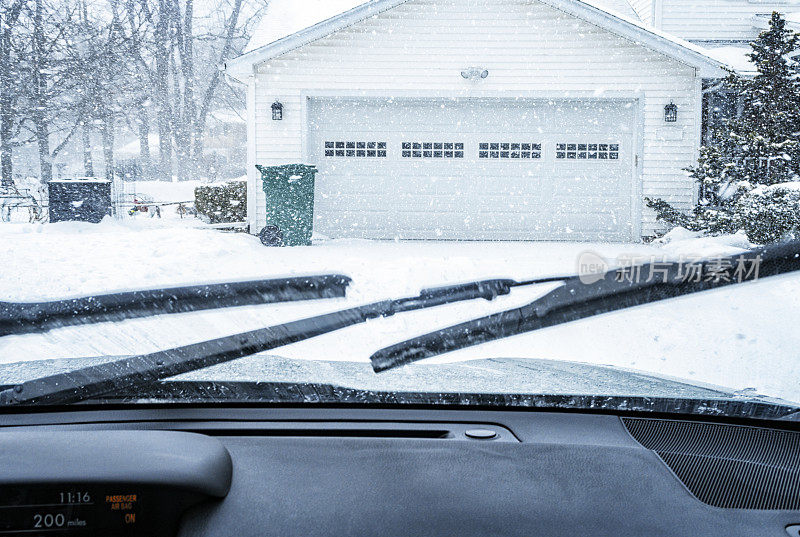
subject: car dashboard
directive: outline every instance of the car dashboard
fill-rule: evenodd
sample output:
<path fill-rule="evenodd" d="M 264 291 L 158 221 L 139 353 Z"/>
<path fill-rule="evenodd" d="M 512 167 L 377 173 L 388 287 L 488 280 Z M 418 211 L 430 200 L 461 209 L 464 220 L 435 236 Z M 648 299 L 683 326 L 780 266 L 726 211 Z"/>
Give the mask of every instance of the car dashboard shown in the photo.
<path fill-rule="evenodd" d="M 0 535 L 173 537 L 358 536 L 637 536 L 800 536 L 800 434 L 791 422 L 778 429 L 740 423 L 592 413 L 477 409 L 340 407 L 320 406 L 276 407 L 145 405 L 137 407 L 77 406 L 59 411 L 5 412 L 0 417 Z"/>

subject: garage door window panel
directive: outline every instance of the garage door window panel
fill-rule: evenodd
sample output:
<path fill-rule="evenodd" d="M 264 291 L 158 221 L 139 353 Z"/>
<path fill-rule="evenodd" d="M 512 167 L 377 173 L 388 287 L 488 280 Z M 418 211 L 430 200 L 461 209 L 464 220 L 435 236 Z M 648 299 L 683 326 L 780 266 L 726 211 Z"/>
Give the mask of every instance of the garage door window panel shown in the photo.
<path fill-rule="evenodd" d="M 517 142 L 480 142 L 478 148 L 478 157 L 481 159 L 540 159 L 542 154 L 542 145 L 539 143 Z"/>
<path fill-rule="evenodd" d="M 556 159 L 561 160 L 619 160 L 620 145 L 616 143 L 556 143 Z"/>
<path fill-rule="evenodd" d="M 464 142 L 421 142 L 407 141 L 402 143 L 401 148 L 401 158 L 432 158 L 436 159 L 453 158 L 464 158 Z"/>
<path fill-rule="evenodd" d="M 387 157 L 387 142 L 369 141 L 324 141 L 324 153 L 325 157 L 365 158 L 383 158 Z"/>

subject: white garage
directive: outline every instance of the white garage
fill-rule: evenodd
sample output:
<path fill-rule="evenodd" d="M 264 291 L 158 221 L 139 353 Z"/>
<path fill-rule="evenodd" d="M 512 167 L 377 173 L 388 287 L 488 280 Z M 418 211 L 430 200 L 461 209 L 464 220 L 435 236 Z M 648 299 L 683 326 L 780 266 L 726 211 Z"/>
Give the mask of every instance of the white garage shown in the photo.
<path fill-rule="evenodd" d="M 315 229 L 326 236 L 388 239 L 563 240 L 630 240 L 638 236 L 637 176 L 635 162 L 637 106 L 634 101 L 618 100 L 448 99 L 343 99 L 317 98 L 308 100 L 308 159 L 318 167 Z"/>
<path fill-rule="evenodd" d="M 251 232 L 258 233 L 266 224 L 267 206 L 256 165 L 305 163 L 317 165 L 315 232 L 329 237 L 391 239 L 637 241 L 659 230 L 654 213 L 645 207 L 644 197 L 662 198 L 677 207 L 689 209 L 696 199 L 696 185 L 684 169 L 696 162 L 700 141 L 703 79 L 726 76 L 720 64 L 690 44 L 637 24 L 628 1 L 614 0 L 315 0 L 317 8 L 301 20 L 268 15 L 244 55 L 227 64 L 225 73 L 248 85 L 248 216 Z M 274 6 L 297 0 L 271 0 Z"/>

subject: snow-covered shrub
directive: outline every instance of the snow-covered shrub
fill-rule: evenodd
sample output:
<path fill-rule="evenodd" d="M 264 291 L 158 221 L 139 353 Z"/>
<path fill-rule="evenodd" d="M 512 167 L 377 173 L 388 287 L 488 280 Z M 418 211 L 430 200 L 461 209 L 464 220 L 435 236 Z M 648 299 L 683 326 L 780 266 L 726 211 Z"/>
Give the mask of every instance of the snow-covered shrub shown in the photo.
<path fill-rule="evenodd" d="M 789 182 L 768 186 L 761 186 L 740 197 L 736 204 L 735 213 L 740 226 L 744 230 L 751 241 L 761 244 L 796 238 L 800 235 L 800 182 Z"/>
<path fill-rule="evenodd" d="M 667 222 L 673 226 L 711 235 L 727 235 L 743 230 L 752 243 L 763 244 L 800 237 L 800 182 L 787 182 L 768 186 L 762 185 L 755 187 L 742 185 L 737 190 L 736 194 L 723 205 L 717 207 L 706 204 L 698 204 L 690 214 L 682 213 L 662 200 L 649 200 L 650 205 L 657 213 L 659 220 Z"/>
<path fill-rule="evenodd" d="M 795 32 L 786 27 L 786 21 L 777 13 L 773 13 L 769 27 L 751 45 L 752 51 L 749 55 L 759 74 L 749 79 L 732 73 L 727 80 L 728 87 L 734 90 L 741 106 L 741 112 L 737 117 L 728 119 L 723 127 L 716 131 L 712 143 L 702 148 L 697 165 L 686 169 L 698 184 L 701 193 L 700 202 L 687 214 L 677 209 L 664 200 L 645 198 L 647 205 L 656 212 L 657 218 L 673 227 L 677 226 L 713 235 L 734 233 L 743 228 L 752 242 L 762 243 L 780 240 L 795 228 L 796 199 L 790 187 L 772 190 L 763 188 L 772 185 L 787 185 L 800 180 L 800 69 L 794 58 L 800 50 L 800 40 Z"/>
<path fill-rule="evenodd" d="M 245 181 L 231 181 L 231 182 L 195 187 L 195 207 L 198 213 L 207 217 L 213 223 L 242 222 L 246 220 L 247 192 L 247 185 Z"/>

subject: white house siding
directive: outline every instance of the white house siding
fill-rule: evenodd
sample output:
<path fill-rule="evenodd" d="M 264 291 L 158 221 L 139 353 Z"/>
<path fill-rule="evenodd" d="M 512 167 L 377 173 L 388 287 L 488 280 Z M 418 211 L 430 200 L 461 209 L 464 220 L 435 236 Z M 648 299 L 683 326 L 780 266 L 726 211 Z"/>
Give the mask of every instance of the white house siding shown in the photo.
<path fill-rule="evenodd" d="M 306 101 L 308 95 L 372 95 L 540 97 L 551 98 L 619 96 L 639 98 L 643 128 L 640 161 L 642 196 L 662 197 L 682 208 L 690 208 L 696 188 L 683 169 L 694 161 L 699 140 L 700 92 L 694 69 L 543 4 L 524 0 L 414 0 L 258 66 L 255 81 L 255 127 L 250 145 L 258 164 L 273 165 L 305 161 Z M 257 174 L 250 168 L 250 192 L 256 194 L 251 230 L 257 232 L 265 223 L 265 201 Z M 464 80 L 460 75 L 461 69 L 477 64 L 491 71 L 489 77 L 476 83 Z M 653 212 L 643 207 L 641 233 L 647 237 L 657 228 Z M 663 119 L 664 106 L 672 100 L 679 108 L 678 123 L 666 124 Z M 271 121 L 270 105 L 278 98 L 284 105 L 284 121 Z"/>
<path fill-rule="evenodd" d="M 654 0 L 629 0 L 630 5 L 642 22 L 650 25 L 654 24 Z"/>
<path fill-rule="evenodd" d="M 758 36 L 759 30 L 753 26 L 752 18 L 758 14 L 770 14 L 774 11 L 782 12 L 800 8 L 800 0 L 787 0 L 775 2 L 756 0 L 661 0 L 656 19 L 656 24 L 660 29 L 684 39 L 700 41 L 751 40 Z"/>

